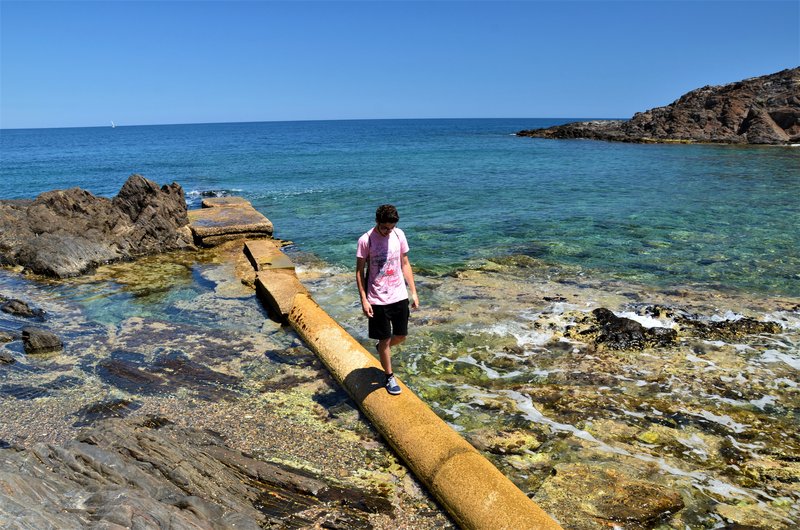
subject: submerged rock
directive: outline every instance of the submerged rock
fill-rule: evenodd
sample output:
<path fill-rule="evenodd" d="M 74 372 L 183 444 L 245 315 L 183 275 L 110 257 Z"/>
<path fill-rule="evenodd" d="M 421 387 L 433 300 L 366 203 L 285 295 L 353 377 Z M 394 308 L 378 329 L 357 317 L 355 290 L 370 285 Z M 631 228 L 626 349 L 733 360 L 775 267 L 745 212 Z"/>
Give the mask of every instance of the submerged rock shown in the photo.
<path fill-rule="evenodd" d="M 607 528 L 619 523 L 641 527 L 650 527 L 660 520 L 668 518 L 685 507 L 680 493 L 652 482 L 634 478 L 622 471 L 600 465 L 574 464 L 557 464 L 553 471 L 553 476 L 546 480 L 533 499 L 546 509 L 553 503 L 564 504 L 568 502 L 575 508 L 561 522 L 565 528 Z M 580 499 L 579 503 L 573 500 Z"/>
<path fill-rule="evenodd" d="M 635 114 L 629 121 L 616 120 L 577 122 L 549 128 L 519 131 L 518 136 L 565 139 L 578 138 L 631 142 L 660 142 L 758 144 L 786 144 L 800 142 L 800 67 L 720 86 L 706 86 L 689 92 L 671 104 Z"/>
<path fill-rule="evenodd" d="M 0 451 L 0 507 L 0 520 L 14 520 L 30 528 L 137 527 L 172 528 L 241 528 L 245 529 L 319 527 L 372 528 L 368 516 L 372 513 L 391 513 L 391 504 L 384 498 L 360 489 L 340 487 L 308 473 L 258 460 L 226 446 L 223 440 L 212 432 L 178 428 L 164 419 L 148 417 L 135 420 L 107 419 L 63 446 L 40 444 L 31 449 L 4 447 Z"/>
<path fill-rule="evenodd" d="M 534 451 L 542 445 L 542 441 L 540 441 L 534 433 L 520 430 L 508 431 L 497 431 L 485 429 L 474 433 L 469 438 L 470 441 L 477 449 L 495 454 L 523 454 L 530 451 Z"/>
<path fill-rule="evenodd" d="M 31 200 L 0 201 L 0 265 L 20 265 L 35 273 L 63 278 L 80 275 L 103 263 L 172 250 L 193 247 L 183 190 L 177 183 L 160 187 L 139 175 L 131 175 L 113 200 L 97 196 L 79 188 L 46 192 Z"/>
<path fill-rule="evenodd" d="M 791 528 L 796 528 L 793 521 L 782 518 L 773 510 L 756 504 L 743 504 L 735 505 L 720 503 L 715 508 L 716 512 L 726 521 L 731 524 L 725 528 L 741 529 L 744 530 L 787 530 Z"/>

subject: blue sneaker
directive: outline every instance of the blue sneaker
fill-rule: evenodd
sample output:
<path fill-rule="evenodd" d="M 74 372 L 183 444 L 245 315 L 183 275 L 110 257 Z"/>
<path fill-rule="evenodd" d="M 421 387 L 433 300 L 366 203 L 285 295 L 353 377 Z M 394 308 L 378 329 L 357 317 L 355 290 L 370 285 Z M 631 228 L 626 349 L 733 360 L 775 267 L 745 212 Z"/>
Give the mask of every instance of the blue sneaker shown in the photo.
<path fill-rule="evenodd" d="M 385 386 L 389 394 L 393 395 L 397 395 L 401 393 L 401 389 L 397 383 L 396 379 L 395 379 L 394 375 L 390 375 L 387 379 Z"/>

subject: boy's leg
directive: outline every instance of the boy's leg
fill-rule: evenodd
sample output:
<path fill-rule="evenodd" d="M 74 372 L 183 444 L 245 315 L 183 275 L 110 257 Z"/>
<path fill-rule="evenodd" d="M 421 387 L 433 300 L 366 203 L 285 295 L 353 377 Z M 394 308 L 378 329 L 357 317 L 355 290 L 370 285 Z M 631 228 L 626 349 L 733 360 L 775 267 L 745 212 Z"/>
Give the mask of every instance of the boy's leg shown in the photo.
<path fill-rule="evenodd" d="M 409 303 L 407 299 L 382 308 L 386 318 L 391 324 L 390 338 L 380 340 L 376 346 L 379 354 L 382 366 L 387 374 L 392 374 L 391 355 L 391 347 L 398 345 L 405 341 L 407 334 L 409 314 Z"/>
<path fill-rule="evenodd" d="M 386 374 L 392 374 L 391 355 L 391 350 L 392 338 L 390 338 L 378 341 L 377 348 L 381 364 Z"/>

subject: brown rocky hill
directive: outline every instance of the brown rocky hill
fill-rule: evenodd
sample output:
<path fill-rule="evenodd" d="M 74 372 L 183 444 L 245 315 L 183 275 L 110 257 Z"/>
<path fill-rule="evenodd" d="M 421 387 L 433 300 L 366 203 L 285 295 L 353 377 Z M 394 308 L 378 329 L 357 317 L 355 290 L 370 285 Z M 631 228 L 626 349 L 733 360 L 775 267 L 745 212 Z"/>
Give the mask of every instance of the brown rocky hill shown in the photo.
<path fill-rule="evenodd" d="M 720 86 L 706 86 L 687 93 L 669 105 L 637 113 L 629 120 L 609 120 L 571 123 L 555 127 L 520 131 L 516 135 L 543 138 L 580 138 L 641 143 L 654 142 L 718 143 L 733 144 L 790 144 L 800 142 L 800 67 L 752 78 Z"/>

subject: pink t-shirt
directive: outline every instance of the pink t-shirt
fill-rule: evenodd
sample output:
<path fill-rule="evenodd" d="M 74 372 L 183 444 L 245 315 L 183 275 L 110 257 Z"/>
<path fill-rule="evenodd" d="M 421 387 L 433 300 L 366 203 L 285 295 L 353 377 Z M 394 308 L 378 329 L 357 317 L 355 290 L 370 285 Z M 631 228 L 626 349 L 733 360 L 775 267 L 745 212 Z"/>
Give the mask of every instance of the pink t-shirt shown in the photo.
<path fill-rule="evenodd" d="M 367 259 L 369 270 L 367 290 L 367 300 L 370 304 L 381 305 L 386 305 L 401 301 L 408 298 L 406 286 L 402 272 L 401 257 L 409 251 L 407 240 L 402 230 L 395 227 L 388 237 L 384 237 L 374 228 L 362 235 L 358 240 L 357 257 Z"/>

